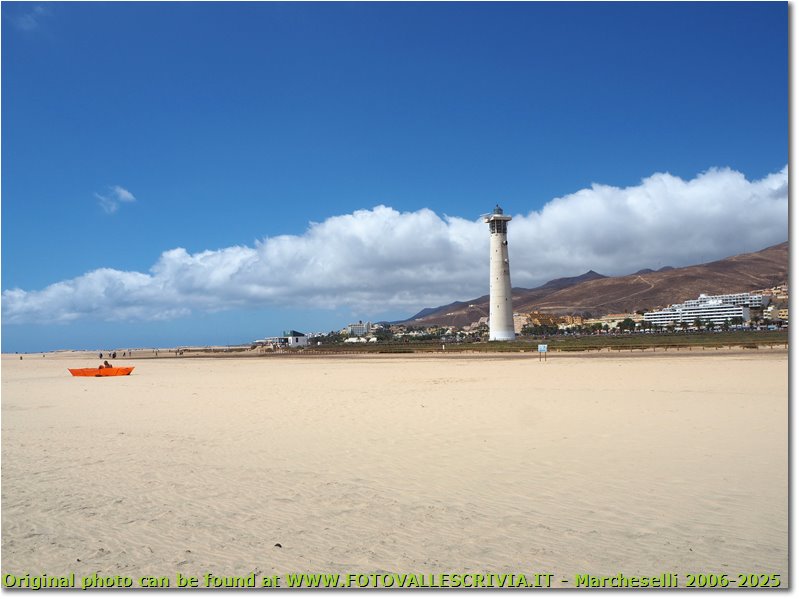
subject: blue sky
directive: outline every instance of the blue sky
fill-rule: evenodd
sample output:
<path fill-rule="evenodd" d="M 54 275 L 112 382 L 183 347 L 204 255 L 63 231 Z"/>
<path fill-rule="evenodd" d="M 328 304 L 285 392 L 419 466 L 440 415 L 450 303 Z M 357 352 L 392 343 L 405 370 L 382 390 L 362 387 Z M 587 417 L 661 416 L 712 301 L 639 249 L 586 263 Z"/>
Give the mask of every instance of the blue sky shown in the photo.
<path fill-rule="evenodd" d="M 2 3 L 2 351 L 244 342 L 290 328 L 308 331 L 337 329 L 355 319 L 404 318 L 423 308 L 487 293 L 487 236 L 477 218 L 498 202 L 515 218 L 509 233 L 513 285 L 531 287 L 558 276 L 573 276 L 592 268 L 605 274 L 626 274 L 645 267 L 679 266 L 755 250 L 787 239 L 788 85 L 788 7 L 786 3 L 51 3 Z"/>

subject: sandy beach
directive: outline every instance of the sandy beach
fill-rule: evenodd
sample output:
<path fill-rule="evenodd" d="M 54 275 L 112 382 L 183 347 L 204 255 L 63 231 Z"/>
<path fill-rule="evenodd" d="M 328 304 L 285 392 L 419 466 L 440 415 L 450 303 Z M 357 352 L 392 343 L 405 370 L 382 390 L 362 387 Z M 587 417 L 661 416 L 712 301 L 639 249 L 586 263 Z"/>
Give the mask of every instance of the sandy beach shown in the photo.
<path fill-rule="evenodd" d="M 176 572 L 193 575 L 264 576 L 294 572 L 357 573 L 553 573 L 552 586 L 573 586 L 575 574 L 653 576 L 673 571 L 684 585 L 688 573 L 777 574 L 788 585 L 788 351 L 771 350 L 644 355 L 553 355 L 545 364 L 529 354 L 507 356 L 190 359 L 114 359 L 114 365 L 136 366 L 131 377 L 71 378 L 66 368 L 97 366 L 97 355 L 2 356 L 2 574 L 174 576 Z"/>

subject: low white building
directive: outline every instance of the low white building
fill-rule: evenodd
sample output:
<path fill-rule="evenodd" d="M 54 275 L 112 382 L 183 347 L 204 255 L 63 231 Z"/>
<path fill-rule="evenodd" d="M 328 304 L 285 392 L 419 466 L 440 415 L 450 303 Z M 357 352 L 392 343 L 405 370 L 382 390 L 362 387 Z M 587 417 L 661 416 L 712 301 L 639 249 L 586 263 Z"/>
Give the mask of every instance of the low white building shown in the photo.
<path fill-rule="evenodd" d="M 303 347 L 308 345 L 308 340 L 307 336 L 303 333 L 292 330 L 282 332 L 285 338 L 286 337 L 288 341 L 288 345 L 291 347 Z"/>
<path fill-rule="evenodd" d="M 266 345 L 274 347 L 304 347 L 308 345 L 308 337 L 303 333 L 293 330 L 283 331 L 283 336 L 269 337 L 255 341 L 255 345 Z"/>

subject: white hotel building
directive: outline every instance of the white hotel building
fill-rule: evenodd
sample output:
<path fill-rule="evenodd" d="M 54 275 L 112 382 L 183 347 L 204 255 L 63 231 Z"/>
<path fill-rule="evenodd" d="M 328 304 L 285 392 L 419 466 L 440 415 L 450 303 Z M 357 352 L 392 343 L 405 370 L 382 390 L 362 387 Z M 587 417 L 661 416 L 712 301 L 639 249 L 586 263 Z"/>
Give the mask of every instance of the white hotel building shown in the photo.
<path fill-rule="evenodd" d="M 722 324 L 726 321 L 738 317 L 742 318 L 744 322 L 750 320 L 750 307 L 759 308 L 763 305 L 763 295 L 751 295 L 747 293 L 737 293 L 713 296 L 702 294 L 695 300 L 688 300 L 681 304 L 674 304 L 663 310 L 645 313 L 643 319 L 655 325 L 664 326 L 686 322 L 692 325 L 697 318 L 717 324 Z"/>

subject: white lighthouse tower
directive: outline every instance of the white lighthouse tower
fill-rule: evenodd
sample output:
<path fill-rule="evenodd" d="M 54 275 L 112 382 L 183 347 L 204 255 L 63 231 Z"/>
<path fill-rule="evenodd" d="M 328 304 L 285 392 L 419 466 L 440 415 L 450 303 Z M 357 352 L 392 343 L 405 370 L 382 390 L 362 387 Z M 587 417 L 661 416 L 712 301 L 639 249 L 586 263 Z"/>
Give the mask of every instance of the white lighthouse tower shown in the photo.
<path fill-rule="evenodd" d="M 513 218 L 505 214 L 498 204 L 491 214 L 482 216 L 484 221 L 489 224 L 490 234 L 490 277 L 489 340 L 515 340 L 512 303 L 510 274 L 508 254 L 507 229 L 507 223 Z"/>

